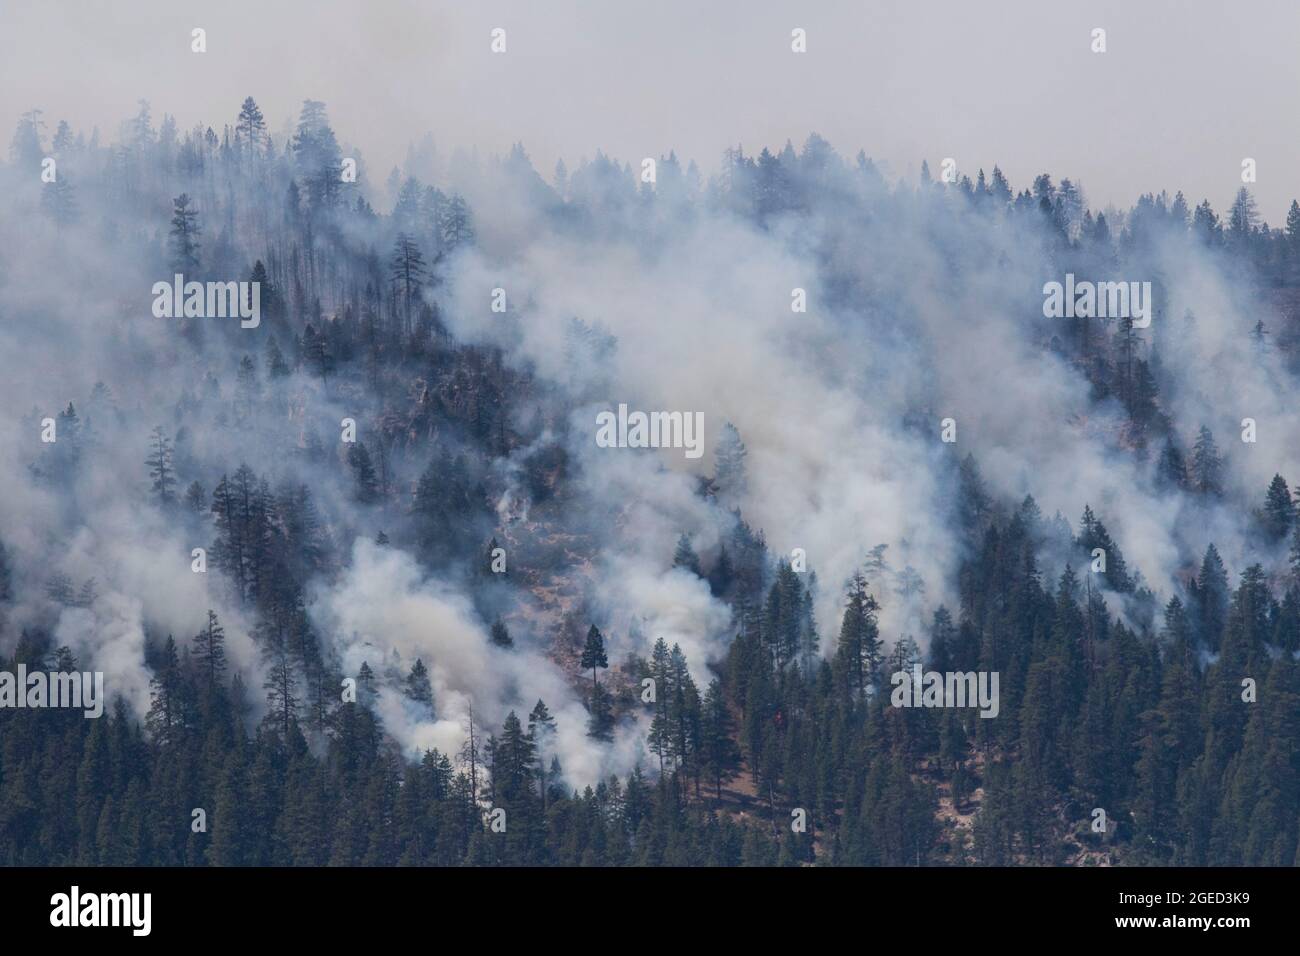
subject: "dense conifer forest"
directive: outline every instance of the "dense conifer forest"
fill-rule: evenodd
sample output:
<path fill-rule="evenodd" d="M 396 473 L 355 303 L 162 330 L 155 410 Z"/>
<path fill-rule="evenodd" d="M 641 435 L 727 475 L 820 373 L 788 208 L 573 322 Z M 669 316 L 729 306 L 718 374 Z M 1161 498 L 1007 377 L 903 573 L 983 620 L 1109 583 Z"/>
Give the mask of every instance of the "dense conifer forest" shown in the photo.
<path fill-rule="evenodd" d="M 331 127 L 325 103 L 307 100 L 293 129 L 274 134 L 251 95 L 228 116 L 184 130 L 143 103 L 115 137 L 26 114 L 1 169 L 8 218 L 0 260 L 6 414 L 0 544 L 0 670 L 104 671 L 108 706 L 99 720 L 70 709 L 0 709 L 0 861 L 6 865 L 587 866 L 1295 865 L 1300 859 L 1300 531 L 1291 483 L 1300 464 L 1285 426 L 1300 371 L 1300 204 L 1271 228 L 1244 187 L 1222 218 L 1207 201 L 1152 192 L 1125 210 L 1091 208 L 1078 184 L 1047 173 L 1015 185 L 998 168 L 942 179 L 887 177 L 864 152 L 846 158 L 818 135 L 697 165 L 663 154 L 649 183 L 636 164 L 601 155 L 540 175 L 521 144 L 500 158 L 414 146 L 402 170 L 374 170 Z M 630 399 L 646 407 L 705 410 L 706 455 L 593 446 L 593 414 Z M 1151 318 L 1044 318 L 1042 285 L 1069 275 L 1152 283 Z M 895 707 L 890 675 L 924 671 L 998 673 L 999 710 Z M 258 283 L 260 321 L 151 313 L 153 284 L 192 281 Z M 556 287 L 586 291 L 555 304 Z"/>

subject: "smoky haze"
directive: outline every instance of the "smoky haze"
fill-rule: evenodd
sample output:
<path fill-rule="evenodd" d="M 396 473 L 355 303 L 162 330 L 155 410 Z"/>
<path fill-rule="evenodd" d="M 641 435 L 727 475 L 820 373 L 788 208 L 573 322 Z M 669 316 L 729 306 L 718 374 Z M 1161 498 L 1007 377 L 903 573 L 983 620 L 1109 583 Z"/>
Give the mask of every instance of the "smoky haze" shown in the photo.
<path fill-rule="evenodd" d="M 1083 184 L 1092 211 L 1167 188 L 1227 211 L 1245 155 L 1259 162 L 1258 202 L 1275 227 L 1291 199 L 1283 163 L 1299 153 L 1289 116 L 1294 15 L 1280 4 L 1183 23 L 1176 5 L 1002 9 L 829 5 L 810 14 L 775 4 L 634 11 L 587 5 L 402 5 L 326 10 L 317 5 L 230 5 L 198 16 L 174 4 L 7 9 L 0 121 L 43 108 L 46 141 L 61 118 L 101 147 L 59 161 L 81 207 L 81 223 L 57 229 L 41 219 L 35 167 L 5 166 L 0 342 L 5 362 L 0 534 L 22 563 L 17 623 L 38 625 L 109 673 L 111 688 L 139 714 L 149 706 L 149 643 L 192 636 L 209 606 L 227 623 L 232 663 L 252 689 L 266 679 L 252 616 L 219 574 L 190 574 L 189 550 L 213 540 L 206 513 L 173 521 L 152 504 L 143 459 L 156 423 L 176 434 L 179 476 L 212 487 L 243 460 L 279 489 L 310 486 L 334 555 L 303 595 L 313 627 L 344 673 L 374 667 L 383 722 L 408 752 L 460 746 L 471 710 L 490 725 L 544 697 L 560 721 L 558 747 L 569 781 L 584 785 L 643 758 L 644 714 L 624 722 L 610 742 L 585 736 L 583 693 L 552 653 L 565 609 L 603 622 L 613 659 L 648 653 L 656 637 L 681 646 L 701 685 L 737 630 L 730 606 L 672 560 L 680 534 L 710 563 L 744 515 L 780 558 L 802 548 L 823 582 L 815 597 L 821 652 L 833 650 L 845 581 L 878 544 L 889 549 L 875 580 L 886 638 L 923 637 L 931 612 L 955 601 L 961 547 L 951 532 L 960 458 L 971 452 L 998 502 L 1035 495 L 1046 519 L 1095 507 L 1159 601 L 1213 541 L 1235 569 L 1248 554 L 1246 509 L 1274 473 L 1299 474 L 1300 425 L 1285 402 L 1286 356 L 1251 342 L 1259 290 L 1219 253 L 1172 229 L 1147 236 L 1117 278 L 1160 277 L 1160 308 L 1133 348 L 1160 368 L 1161 400 L 1184 447 L 1208 424 L 1228 450 L 1224 487 L 1234 508 L 1159 487 L 1155 474 L 1159 442 L 1136 443 L 1118 401 L 1099 398 L 1056 340 L 1072 334 L 1042 317 L 1042 287 L 1075 262 L 1031 208 L 991 212 L 938 185 L 919 187 L 920 159 L 956 158 L 960 175 L 998 164 L 1019 193 L 1042 171 Z M 558 608 L 521 587 L 483 597 L 456 574 L 428 570 L 411 542 L 371 543 L 403 515 L 433 446 L 456 442 L 404 420 L 394 449 L 392 509 L 356 505 L 334 434 L 348 416 L 370 437 L 385 416 L 424 402 L 427 369 L 402 368 L 400 387 L 381 397 L 297 367 L 259 415 L 239 410 L 239 360 L 277 340 L 292 353 L 300 319 L 341 320 L 399 233 L 389 169 L 467 200 L 478 241 L 443 257 L 424 297 L 459 343 L 498 349 L 512 374 L 538 383 L 507 424 L 519 441 L 477 476 L 496 491 L 503 526 L 528 523 L 528 454 L 561 449 L 571 463 L 572 497 L 549 507 L 557 532 L 595 540 L 557 573 L 575 606 Z M 164 250 L 173 197 L 188 189 L 198 197 L 206 272 L 241 280 L 264 258 L 287 295 L 313 255 L 346 263 L 311 275 L 293 319 L 266 317 L 257 330 L 203 328 L 191 339 L 148 313 L 149 288 L 172 274 Z M 299 170 L 284 148 L 304 99 L 324 100 L 344 154 L 364 160 L 356 191 L 378 215 L 327 209 L 310 248 L 284 198 Z M 640 408 L 703 412 L 707 435 L 704 461 L 595 448 L 595 413 L 623 400 Z M 155 151 L 161 118 L 221 131 L 250 94 L 266 109 L 276 155 L 239 165 L 209 145 L 197 177 Z M 724 147 L 780 151 L 788 139 L 790 192 L 805 198 L 758 221 L 716 170 Z M 41 475 L 37 422 L 75 400 L 96 438 L 63 485 Z M 724 421 L 733 423 L 748 447 L 749 489 L 728 501 L 700 496 Z M 97 582 L 98 596 L 58 608 L 40 596 L 50 571 Z M 670 149 L 701 166 L 642 191 L 632 171 Z M 399 687 L 415 657 L 429 665 L 437 710 L 412 706 Z M 611 339 L 600 360 L 574 359 L 573 319 Z M 1079 557 L 1059 535 L 1043 543 L 1045 580 Z M 154 123 L 134 147 L 118 131 L 147 99 Z M 512 622 L 517 651 L 490 646 L 487 623 L 498 613 Z M 1130 593 L 1105 592 L 1114 613 L 1142 622 Z M 1260 421 L 1259 448 L 1236 447 L 1242 417 Z M 559 192 L 548 184 L 560 156 L 573 174 Z M 789 30 L 808 30 L 809 53 L 790 53 Z M 498 285 L 512 304 L 505 318 L 486 305 Z M 507 29 L 508 53 L 489 53 L 489 31 Z M 207 30 L 207 54 L 189 52 L 191 27 Z M 1088 50 L 1094 26 L 1109 31 L 1105 55 Z M 958 426 L 955 446 L 937 440 L 946 417 Z M 791 313 L 792 289 L 806 290 L 808 312 Z M 1278 130 L 1275 142 L 1254 142 L 1243 130 Z"/>
<path fill-rule="evenodd" d="M 1293 38 L 1300 33 L 1300 7 L 1285 0 L 1185 4 L 1169 0 L 1045 4 L 1018 0 L 989 4 L 831 1 L 810 5 L 764 0 L 702 4 L 671 0 L 649 6 L 587 2 L 383 2 L 366 5 L 235 1 L 211 7 L 152 0 L 127 4 L 17 0 L 0 9 L 0 127 L 11 129 L 25 110 L 42 108 L 51 127 L 61 119 L 110 138 L 138 98 L 149 99 L 156 116 L 172 114 L 181 129 L 226 116 L 245 95 L 256 95 L 280 144 L 303 99 L 324 99 L 350 153 L 363 156 L 376 179 L 404 161 L 408 146 L 431 133 L 443 160 L 460 148 L 499 153 L 521 140 L 546 176 L 560 157 L 571 167 L 599 149 L 628 161 L 675 151 L 711 172 L 727 146 L 774 147 L 816 130 L 849 155 L 862 148 L 894 176 L 914 176 L 922 159 L 954 158 L 961 175 L 999 165 L 1013 182 L 1026 183 L 1042 170 L 1069 168 L 1095 208 L 1124 207 L 1143 192 L 1181 189 L 1193 204 L 1206 197 L 1220 210 L 1238 189 L 1243 158 L 1258 162 L 1257 200 L 1265 220 L 1280 227 L 1289 203 L 1288 175 L 1300 150 L 1300 127 L 1275 119 L 1295 113 L 1300 79 Z M 796 27 L 807 30 L 807 54 L 791 54 L 790 33 Z M 507 30 L 507 54 L 489 52 L 490 31 Z M 207 53 L 190 53 L 190 30 L 207 30 Z M 1091 53 L 1091 31 L 1107 30 L 1107 53 Z"/>

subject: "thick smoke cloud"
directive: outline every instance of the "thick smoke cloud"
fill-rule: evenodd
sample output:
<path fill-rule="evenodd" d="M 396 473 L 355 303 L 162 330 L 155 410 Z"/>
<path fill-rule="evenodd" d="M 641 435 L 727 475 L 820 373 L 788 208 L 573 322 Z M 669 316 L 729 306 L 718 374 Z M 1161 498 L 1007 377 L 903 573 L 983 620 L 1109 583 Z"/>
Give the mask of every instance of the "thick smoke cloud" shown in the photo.
<path fill-rule="evenodd" d="M 380 687 L 377 710 L 385 725 L 403 745 L 417 753 L 431 747 L 455 756 L 464 744 L 472 713 L 481 745 L 490 729 L 498 728 L 509 710 L 529 709 L 537 699 L 546 701 L 557 722 L 556 753 L 571 779 L 588 783 L 613 772 L 625 772 L 642 756 L 639 727 L 626 727 L 608 749 L 594 748 L 585 736 L 586 712 L 562 671 L 547 658 L 539 635 L 516 633 L 517 648 L 507 651 L 492 645 L 468 598 L 444 582 L 428 579 L 409 555 L 358 540 L 349 569 L 337 584 L 321 590 L 314 605 L 314 617 L 324 633 L 331 635 L 348 674 L 355 674 L 367 662 L 379 677 L 391 679 Z M 437 715 L 428 712 L 394 689 L 417 659 L 424 661 L 430 673 Z"/>
<path fill-rule="evenodd" d="M 1154 446 L 1141 455 L 1127 441 L 1119 405 L 1096 403 L 1081 372 L 1049 346 L 1067 331 L 1042 315 L 1042 283 L 1061 279 L 1068 265 L 1042 226 L 971 210 L 950 190 L 886 181 L 813 145 L 802 154 L 801 186 L 816 198 L 807 212 L 755 219 L 734 208 L 720 178 L 663 177 L 653 197 L 621 160 L 577 164 L 565 198 L 541 180 L 521 151 L 503 159 L 453 161 L 445 185 L 467 196 L 479 243 L 444 260 L 428 297 L 458 341 L 500 346 L 512 368 L 538 377 L 541 406 L 515 409 L 532 448 L 560 442 L 572 462 L 569 498 L 550 507 L 549 520 L 596 543 L 557 574 L 573 607 L 608 633 L 611 663 L 647 654 L 658 637 L 682 646 L 698 684 L 725 652 L 739 622 L 702 580 L 671 566 L 680 534 L 710 561 L 735 526 L 734 503 L 779 558 L 803 548 L 821 583 L 816 602 L 824 654 L 834 645 L 843 583 L 881 543 L 895 574 L 874 579 L 886 638 L 923 637 L 929 612 L 954 598 L 960 544 L 951 531 L 958 461 L 972 453 L 997 501 L 1012 507 L 1027 493 L 1071 522 L 1091 503 L 1159 599 L 1212 540 L 1239 570 L 1247 529 L 1230 516 L 1230 503 L 1256 499 L 1274 472 L 1295 476 L 1296 420 L 1284 406 L 1282 357 L 1250 339 L 1258 297 L 1248 282 L 1184 236 L 1156 236 L 1142 266 L 1159 275 L 1162 302 L 1140 348 L 1161 360 L 1164 405 L 1186 447 L 1204 422 L 1227 452 L 1229 502 L 1221 508 L 1157 486 Z M 378 714 L 406 752 L 460 750 L 472 710 L 487 729 L 543 698 L 558 719 L 558 756 L 575 786 L 628 769 L 643 756 L 644 717 L 628 715 L 609 744 L 586 737 L 585 683 L 553 648 L 560 615 L 525 584 L 493 598 L 516 633 L 514 652 L 492 647 L 473 586 L 452 572 L 431 573 L 402 548 L 372 545 L 376 530 L 405 518 L 395 507 L 358 507 L 338 451 L 309 455 L 312 435 L 329 450 L 342 417 L 373 421 L 384 402 L 297 372 L 265 394 L 267 412 L 240 420 L 233 403 L 239 358 L 292 335 L 269 320 L 256 336 L 207 325 L 201 350 L 176 325 L 149 317 L 147 289 L 168 272 L 162 247 L 170 196 L 89 189 L 114 177 L 89 161 L 67 164 L 84 210 L 80 226 L 58 231 L 41 219 L 35 184 L 14 166 L 4 169 L 7 212 L 0 220 L 0 341 L 6 364 L 0 423 L 0 535 L 14 556 L 20 595 L 1 638 L 11 648 L 23 626 L 45 626 L 143 715 L 150 697 L 146 648 L 170 635 L 187 642 L 213 607 L 226 623 L 232 665 L 250 689 L 265 679 L 251 621 L 218 573 L 192 573 L 189 552 L 212 541 L 206 516 L 176 520 L 153 505 L 143 463 L 152 426 L 185 424 L 188 474 L 209 488 L 243 460 L 278 483 L 307 483 L 330 530 L 339 565 L 308 594 L 311 619 L 347 675 L 367 661 L 379 677 Z M 624 402 L 637 409 L 704 413 L 706 456 L 596 447 L 595 414 Z M 724 422 L 734 423 L 748 449 L 749 491 L 727 504 L 698 495 Z M 72 400 L 86 423 L 79 466 L 72 475 L 56 475 L 38 425 Z M 209 221 L 205 240 L 243 279 L 262 250 L 259 231 Z M 534 517 L 517 452 L 501 470 L 501 516 L 526 535 Z M 425 713 L 400 694 L 400 680 L 418 657 L 431 669 L 436 707 Z M 386 219 L 341 227 L 357 249 L 391 249 L 393 228 Z M 58 572 L 98 590 L 82 607 L 46 600 L 45 584 Z M 573 350 L 573 318 L 612 337 L 612 347 L 591 358 Z M 396 458 L 397 486 L 409 490 L 426 461 Z M 232 223 L 252 222 L 256 196 L 233 200 Z M 1241 417 L 1258 419 L 1259 444 L 1236 442 Z M 904 597 L 896 586 L 908 566 L 925 585 Z M 384 212 L 383 189 L 365 180 L 359 191 Z M 956 420 L 957 443 L 940 442 L 941 419 Z M 272 171 L 268 195 L 282 193 L 288 166 Z M 492 289 L 505 289 L 509 310 L 491 311 Z M 792 312 L 792 290 L 806 290 L 808 311 Z M 207 184 L 202 202 L 216 204 L 217 186 Z"/>

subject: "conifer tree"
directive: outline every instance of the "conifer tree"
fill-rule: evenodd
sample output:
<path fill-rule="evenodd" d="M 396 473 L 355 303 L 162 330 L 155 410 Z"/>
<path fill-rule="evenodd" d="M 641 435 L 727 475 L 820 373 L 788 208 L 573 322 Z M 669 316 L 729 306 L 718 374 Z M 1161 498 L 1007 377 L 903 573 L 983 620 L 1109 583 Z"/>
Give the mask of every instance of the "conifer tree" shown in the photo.
<path fill-rule="evenodd" d="M 195 480 L 187 487 L 184 498 L 186 508 L 196 515 L 201 514 L 208 509 L 208 503 L 206 493 L 201 483 Z"/>
<path fill-rule="evenodd" d="M 1278 542 L 1285 540 L 1290 534 L 1295 518 L 1295 507 L 1288 484 L 1282 476 L 1275 474 L 1268 488 L 1263 509 L 1261 513 L 1261 520 L 1266 534 L 1271 541 Z"/>
<path fill-rule="evenodd" d="M 1221 473 L 1223 465 L 1217 446 L 1209 429 L 1205 426 L 1201 426 L 1194 448 L 1191 468 L 1192 472 L 1192 487 L 1202 495 L 1217 497 L 1223 493 Z"/>
<path fill-rule="evenodd" d="M 716 799 L 721 800 L 723 784 L 729 780 L 734 773 L 739 757 L 733 738 L 733 726 L 720 681 L 715 678 L 707 688 L 701 709 L 700 758 L 702 769 L 707 778 L 714 786 Z"/>
<path fill-rule="evenodd" d="M 433 691 L 428 671 L 422 660 L 417 658 L 406 678 L 406 695 L 412 700 L 423 705 L 432 711 L 434 706 Z"/>
<path fill-rule="evenodd" d="M 683 534 L 679 536 L 673 559 L 673 567 L 679 567 L 689 571 L 697 576 L 702 576 L 699 559 L 694 550 L 687 535 Z"/>
<path fill-rule="evenodd" d="M 188 725 L 188 709 L 184 679 L 174 639 L 169 635 L 163 649 L 162 658 L 150 681 L 151 703 L 145 723 L 155 743 L 163 747 L 175 744 L 183 737 Z"/>
<path fill-rule="evenodd" d="M 1167 440 L 1161 454 L 1157 468 L 1158 479 L 1164 487 L 1170 488 L 1183 489 L 1187 488 L 1187 466 L 1182 452 L 1179 448 L 1174 437 L 1170 436 Z"/>
<path fill-rule="evenodd" d="M 1197 579 L 1196 603 L 1197 617 L 1197 630 L 1201 640 L 1210 650 L 1218 650 L 1226 622 L 1229 599 L 1227 573 L 1216 547 L 1211 543 L 1206 549 Z"/>
<path fill-rule="evenodd" d="M 714 482 L 724 501 L 735 503 L 742 499 L 746 493 L 748 483 L 746 464 L 747 451 L 738 431 L 732 423 L 726 422 L 723 426 L 714 455 Z"/>
<path fill-rule="evenodd" d="M 498 618 L 491 626 L 491 643 L 499 647 L 506 648 L 510 648 L 514 646 L 514 642 L 507 627 L 503 621 Z"/>
<path fill-rule="evenodd" d="M 151 435 L 151 452 L 146 460 L 153 489 L 161 503 L 165 505 L 174 501 L 174 491 L 176 480 L 173 468 L 173 456 L 172 445 L 160 426 L 156 426 Z"/>
<path fill-rule="evenodd" d="M 226 665 L 225 648 L 225 633 L 214 610 L 207 611 L 207 623 L 194 639 L 195 650 L 194 654 L 195 662 L 209 691 L 214 690 L 222 679 Z"/>
<path fill-rule="evenodd" d="M 883 641 L 879 638 L 876 616 L 879 606 L 875 599 L 868 591 L 865 577 L 859 572 L 855 572 L 848 585 L 846 596 L 846 605 L 842 621 L 837 649 L 836 664 L 852 689 L 860 696 L 876 686 L 881 666 Z"/>
<path fill-rule="evenodd" d="M 171 264 L 175 271 L 188 276 L 198 271 L 200 267 L 199 252 L 200 247 L 199 238 L 201 232 L 197 210 L 192 205 L 192 199 L 186 192 L 173 199 L 173 216 L 171 220 L 170 240 Z"/>
<path fill-rule="evenodd" d="M 360 503 L 373 503 L 379 499 L 378 482 L 370 454 L 363 441 L 350 445 L 348 453 L 348 463 L 354 479 L 354 495 Z"/>
<path fill-rule="evenodd" d="M 267 137 L 265 121 L 262 112 L 250 95 L 242 102 L 236 124 L 236 140 L 242 153 L 249 157 L 260 157 L 265 150 Z"/>
<path fill-rule="evenodd" d="M 542 801 L 543 814 L 549 802 L 549 793 L 560 777 L 558 759 L 554 752 L 557 729 L 556 722 L 543 701 L 539 698 L 529 715 L 528 733 L 536 755 L 536 766 L 538 785 L 538 792 Z"/>
<path fill-rule="evenodd" d="M 604 637 L 594 624 L 589 628 L 579 664 L 583 670 L 591 670 L 593 681 L 593 691 L 598 687 L 597 668 L 608 668 Z"/>

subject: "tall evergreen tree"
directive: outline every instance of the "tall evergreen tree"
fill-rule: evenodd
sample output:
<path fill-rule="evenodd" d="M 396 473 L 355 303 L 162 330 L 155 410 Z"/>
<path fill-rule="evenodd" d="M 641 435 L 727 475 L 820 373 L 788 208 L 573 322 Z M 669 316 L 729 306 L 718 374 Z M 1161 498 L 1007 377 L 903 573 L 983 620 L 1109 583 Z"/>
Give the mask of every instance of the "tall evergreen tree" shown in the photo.
<path fill-rule="evenodd" d="M 171 265 L 175 271 L 188 276 L 198 272 L 200 265 L 199 253 L 200 247 L 199 237 L 201 232 L 197 210 L 193 207 L 191 197 L 185 192 L 173 200 L 173 215 L 171 221 L 170 239 Z"/>
<path fill-rule="evenodd" d="M 176 481 L 173 465 L 173 454 L 171 442 L 166 436 L 161 426 L 156 426 L 151 435 L 151 450 L 146 462 L 148 468 L 153 490 L 157 495 L 160 502 L 165 505 L 174 502 Z"/>
<path fill-rule="evenodd" d="M 207 623 L 194 638 L 194 660 L 209 691 L 215 689 L 222 680 L 226 666 L 225 647 L 225 632 L 214 610 L 207 611 Z"/>

